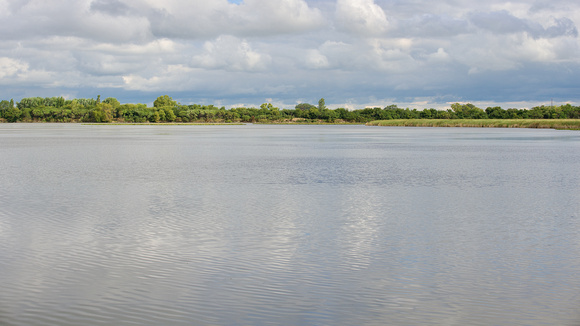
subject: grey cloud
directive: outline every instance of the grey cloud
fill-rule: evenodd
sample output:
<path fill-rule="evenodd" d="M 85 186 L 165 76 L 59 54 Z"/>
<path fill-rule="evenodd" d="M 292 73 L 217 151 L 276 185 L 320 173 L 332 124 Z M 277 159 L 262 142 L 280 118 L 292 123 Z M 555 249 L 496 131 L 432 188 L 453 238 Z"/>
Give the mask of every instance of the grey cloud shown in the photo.
<path fill-rule="evenodd" d="M 502 34 L 522 32 L 532 32 L 537 33 L 541 28 L 540 24 L 535 24 L 518 18 L 505 11 L 500 11 L 496 12 L 478 12 L 470 14 L 470 21 L 477 27 L 488 30 L 494 33 Z"/>
<path fill-rule="evenodd" d="M 242 37 L 274 36 L 284 34 L 295 34 L 314 30 L 323 27 L 325 22 L 319 10 L 315 8 L 310 8 L 304 0 L 289 0 L 281 2 L 273 2 L 269 0 L 244 1 L 240 4 L 232 4 L 220 2 L 193 3 L 189 6 L 180 7 L 172 6 L 165 6 L 151 9 L 148 16 L 153 34 L 159 37 L 163 37 L 187 39 L 198 39 L 215 37 L 226 34 Z"/>
<path fill-rule="evenodd" d="M 548 1 L 550 2 L 537 2 L 530 7 L 529 11 L 532 13 L 536 13 L 541 12 L 547 10 L 553 10 L 557 8 L 553 1 Z"/>
<path fill-rule="evenodd" d="M 22 8 L 26 6 L 33 1 L 31 0 L 11 0 L 13 1 L 8 1 L 7 0 L 9 9 L 13 12 L 17 12 L 21 10 Z"/>
<path fill-rule="evenodd" d="M 427 14 L 413 17 L 409 19 L 399 21 L 397 30 L 393 34 L 400 36 L 438 37 L 449 37 L 470 32 L 472 31 L 467 20 L 455 18 L 443 15 Z"/>
<path fill-rule="evenodd" d="M 87 52 L 80 51 L 74 54 L 78 70 L 89 75 L 100 76 L 115 76 L 127 74 L 137 71 L 146 67 L 146 65 L 138 60 L 133 60 L 136 58 L 127 58 L 96 52 Z"/>
<path fill-rule="evenodd" d="M 221 32 L 227 33 L 228 27 L 222 27 L 228 19 L 228 13 L 221 11 L 214 11 L 190 16 L 184 13 L 176 14 L 172 13 L 165 8 L 154 8 L 149 11 L 147 18 L 150 24 L 151 32 L 157 37 L 188 39 L 203 39 L 208 37 L 220 35 Z"/>
<path fill-rule="evenodd" d="M 510 13 L 506 11 L 497 11 L 495 12 L 476 12 L 469 15 L 470 20 L 475 26 L 492 32 L 498 34 L 505 34 L 525 32 L 534 38 L 552 38 L 562 36 L 572 36 L 576 37 L 578 33 L 574 22 L 567 18 L 555 19 L 555 25 L 545 28 L 539 23 L 526 19 L 522 19 L 514 16 Z"/>
<path fill-rule="evenodd" d="M 574 11 L 573 3 L 568 0 L 536 0 L 531 6 L 529 10 L 530 13 L 535 14 L 537 13 L 542 14 L 548 12 L 569 12 Z"/>
<path fill-rule="evenodd" d="M 115 3 L 99 1 L 92 9 L 88 10 L 84 3 L 75 1 L 65 2 L 58 6 L 45 1 L 36 1 L 24 6 L 16 14 L 11 14 L 6 17 L 0 17 L 0 30 L 4 31 L 0 35 L 0 39 L 9 40 L 17 40 L 24 43 L 33 40 L 68 37 L 93 40 L 91 41 L 117 43 L 131 41 L 146 41 L 150 35 L 148 22 L 143 18 L 136 16 L 117 16 L 94 14 L 106 9 L 103 5 L 109 5 Z"/>
<path fill-rule="evenodd" d="M 178 28 L 178 26 L 170 23 L 176 19 L 168 11 L 164 9 L 156 9 L 151 11 L 148 18 L 149 22 L 150 22 L 152 31 L 154 35 L 162 37 L 172 36 L 175 37 L 184 37 L 187 35 L 184 28 Z"/>
<path fill-rule="evenodd" d="M 507 3 L 496 0 L 485 2 L 405 0 L 246 0 L 236 6 L 224 0 L 60 0 L 55 2 L 39 0 L 0 0 L 0 72 L 4 95 L 17 98 L 24 88 L 29 96 L 58 95 L 63 92 L 80 96 L 93 96 L 99 89 L 114 90 L 121 101 L 140 101 L 140 94 L 153 99 L 162 92 L 187 94 L 189 102 L 203 99 L 205 103 L 217 103 L 227 98 L 235 103 L 260 104 L 268 97 L 290 103 L 302 99 L 326 97 L 328 103 L 392 104 L 388 103 L 369 103 L 371 98 L 386 98 L 399 101 L 418 98 L 449 101 L 491 97 L 495 100 L 530 100 L 538 86 L 533 80 L 545 80 L 545 89 L 569 90 L 569 101 L 580 100 L 575 90 L 580 88 L 576 77 L 580 70 L 580 44 L 577 27 L 580 22 L 580 5 L 566 0 L 538 0 Z M 553 84 L 566 73 L 566 84 Z M 514 80 L 505 76 L 526 76 Z M 56 93 L 41 93 L 48 89 Z"/>
<path fill-rule="evenodd" d="M 361 61 L 359 58 L 365 55 L 366 52 L 370 50 L 366 44 L 356 43 L 358 44 L 351 44 L 340 42 L 327 41 L 320 46 L 320 51 L 327 59 L 329 61 L 328 66 L 334 69 L 347 70 L 351 70 L 356 69 L 356 65 Z"/>
<path fill-rule="evenodd" d="M 192 61 L 192 66 L 208 69 L 222 69 L 228 71 L 262 71 L 266 69 L 272 60 L 269 55 L 260 53 L 253 50 L 248 42 L 231 36 L 220 36 L 213 42 L 206 42 L 204 46 L 204 50 L 203 54 L 195 56 Z"/>
<path fill-rule="evenodd" d="M 104 13 L 113 16 L 119 16 L 126 15 L 130 13 L 130 8 L 124 3 L 118 0 L 96 0 L 91 3 L 90 8 L 91 11 Z"/>
<path fill-rule="evenodd" d="M 545 30 L 543 34 L 547 37 L 552 37 L 567 36 L 578 37 L 578 31 L 573 21 L 567 18 L 560 18 L 555 21 L 555 25 L 549 27 Z"/>

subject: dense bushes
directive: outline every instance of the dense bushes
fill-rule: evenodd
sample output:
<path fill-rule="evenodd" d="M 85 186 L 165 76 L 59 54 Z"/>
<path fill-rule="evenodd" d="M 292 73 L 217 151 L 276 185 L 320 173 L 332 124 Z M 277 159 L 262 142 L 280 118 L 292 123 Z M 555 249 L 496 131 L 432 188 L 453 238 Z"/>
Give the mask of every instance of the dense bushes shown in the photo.
<path fill-rule="evenodd" d="M 38 97 L 24 98 L 18 103 L 6 100 L 0 101 L 0 121 L 9 122 L 116 122 L 143 123 L 170 122 L 249 122 L 266 123 L 303 122 L 338 122 L 361 123 L 376 120 L 409 119 L 580 119 L 580 107 L 569 104 L 558 106 L 540 106 L 529 109 L 509 109 L 505 110 L 500 107 L 489 107 L 483 110 L 471 104 L 452 104 L 449 110 L 425 109 L 421 111 L 416 109 L 402 108 L 392 105 L 382 108 L 377 107 L 352 110 L 341 108 L 333 110 L 327 108 L 322 98 L 317 107 L 307 103 L 298 104 L 294 109 L 280 109 L 269 103 L 262 104 L 259 108 L 250 108 L 242 107 L 227 109 L 223 107 L 219 108 L 213 105 L 181 105 L 165 94 L 156 100 L 152 108 L 144 104 L 120 104 L 116 98 L 108 98 L 101 102 L 100 96 L 95 99 L 80 99 L 66 100 L 61 97 L 42 98 Z"/>

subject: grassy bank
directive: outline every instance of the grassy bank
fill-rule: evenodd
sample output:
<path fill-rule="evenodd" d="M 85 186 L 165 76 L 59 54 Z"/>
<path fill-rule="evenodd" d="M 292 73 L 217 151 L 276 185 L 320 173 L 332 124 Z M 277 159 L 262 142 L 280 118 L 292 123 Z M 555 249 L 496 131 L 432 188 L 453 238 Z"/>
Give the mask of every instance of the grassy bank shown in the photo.
<path fill-rule="evenodd" d="M 382 120 L 372 121 L 366 124 L 369 126 L 398 126 L 421 127 L 468 127 L 509 128 L 538 128 L 557 129 L 580 130 L 580 119 L 400 119 L 398 120 Z"/>
<path fill-rule="evenodd" d="M 115 122 L 111 123 L 82 123 L 82 125 L 99 125 L 108 126 L 139 125 L 157 126 L 162 125 L 189 125 L 204 126 L 209 125 L 213 126 L 224 125 L 245 125 L 245 123 L 182 123 L 178 122 L 172 123 L 173 122 L 161 123 L 132 123 L 118 122 Z"/>

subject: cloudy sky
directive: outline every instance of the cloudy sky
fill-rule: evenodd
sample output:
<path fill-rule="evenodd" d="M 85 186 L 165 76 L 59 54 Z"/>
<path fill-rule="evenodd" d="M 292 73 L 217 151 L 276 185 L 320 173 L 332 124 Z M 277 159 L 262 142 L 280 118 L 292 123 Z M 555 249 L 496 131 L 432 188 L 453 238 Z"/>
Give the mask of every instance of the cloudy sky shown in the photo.
<path fill-rule="evenodd" d="M 20 98 L 34 96 L 61 96 L 72 98 L 116 97 L 123 103 L 152 103 L 157 96 L 168 94 L 183 104 L 258 105 L 267 101 L 288 109 L 301 102 L 316 103 L 323 96 L 330 107 L 360 108 L 369 105 L 385 106 L 392 104 L 410 108 L 446 107 L 453 102 L 473 102 L 484 108 L 491 105 L 522 108 L 536 105 L 568 102 L 580 105 L 580 44 L 578 36 L 580 21 L 580 4 L 570 0 L 488 1 L 463 0 L 63 0 L 0 0 L 0 99 Z"/>

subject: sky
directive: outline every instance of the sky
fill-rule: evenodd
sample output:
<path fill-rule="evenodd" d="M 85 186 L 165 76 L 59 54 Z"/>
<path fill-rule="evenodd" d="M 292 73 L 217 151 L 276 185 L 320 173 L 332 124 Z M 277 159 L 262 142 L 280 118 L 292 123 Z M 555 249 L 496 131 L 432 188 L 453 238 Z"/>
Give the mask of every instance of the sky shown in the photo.
<path fill-rule="evenodd" d="M 353 109 L 394 104 L 412 108 L 448 108 L 451 102 L 473 103 L 480 107 L 495 106 L 520 108 L 565 103 L 580 104 L 580 43 L 577 33 L 580 22 L 580 3 L 568 0 L 507 1 L 451 0 L 429 1 L 419 0 L 95 0 L 0 0 L 0 99 L 62 96 L 68 99 L 77 98 L 115 97 L 122 103 L 151 103 L 159 96 L 167 94 L 182 104 L 211 104 L 228 107 L 255 106 L 268 102 L 282 108 L 291 108 L 302 102 L 317 104 L 322 97 L 330 108 L 343 107 Z"/>

